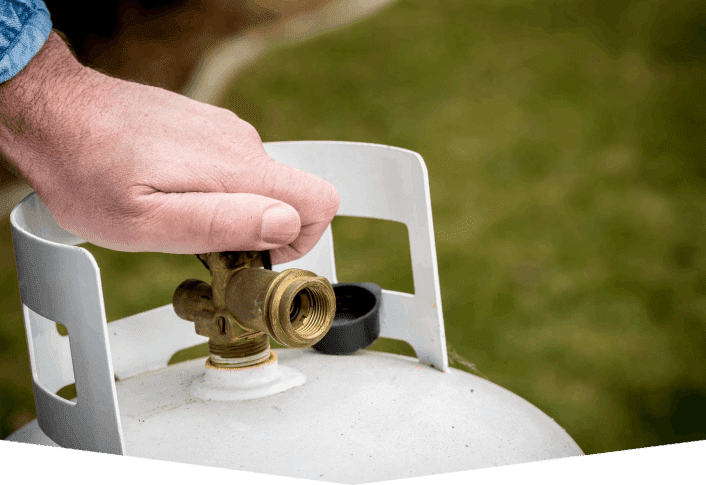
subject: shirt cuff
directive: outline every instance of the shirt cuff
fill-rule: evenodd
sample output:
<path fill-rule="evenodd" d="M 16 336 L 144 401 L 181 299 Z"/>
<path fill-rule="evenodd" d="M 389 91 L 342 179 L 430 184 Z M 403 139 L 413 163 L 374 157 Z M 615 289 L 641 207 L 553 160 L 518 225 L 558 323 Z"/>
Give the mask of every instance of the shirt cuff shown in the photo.
<path fill-rule="evenodd" d="M 10 47 L 6 50 L 5 54 L 0 60 L 0 83 L 4 82 L 10 79 L 20 72 L 31 60 L 39 51 L 47 40 L 52 28 L 52 24 L 49 13 L 45 8 L 40 7 L 32 13 L 31 17 L 26 22 Z"/>

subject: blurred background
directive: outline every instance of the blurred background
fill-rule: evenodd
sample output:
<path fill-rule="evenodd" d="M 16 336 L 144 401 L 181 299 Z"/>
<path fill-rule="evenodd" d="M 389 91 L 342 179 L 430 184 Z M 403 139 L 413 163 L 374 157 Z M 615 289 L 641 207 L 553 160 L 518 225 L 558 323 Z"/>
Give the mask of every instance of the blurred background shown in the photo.
<path fill-rule="evenodd" d="M 47 1 L 56 28 L 64 31 L 82 60 L 112 75 L 183 92 L 215 48 L 254 36 L 268 43 L 246 66 L 225 73 L 227 85 L 209 101 L 232 110 L 257 128 L 264 140 L 348 140 L 393 145 L 419 152 L 428 166 L 446 332 L 452 365 L 495 382 L 533 403 L 564 427 L 587 454 L 706 439 L 706 236 L 704 226 L 706 196 L 706 3 L 700 1 L 564 0 L 395 0 L 373 10 L 365 0 L 71 2 Z M 173 290 L 185 277 L 206 278 L 205 270 L 193 256 L 118 253 L 86 244 L 101 268 L 108 321 L 170 303 Z M 34 418 L 30 372 L 7 211 L 0 222 L 0 439 Z M 385 221 L 336 217 L 333 227 L 339 281 L 373 281 L 390 290 L 413 292 L 406 226 Z M 3 207 L 10 207 L 24 189 L 8 171 L 2 172 Z M 414 355 L 408 344 L 382 340 L 373 348 Z M 75 23 L 76 10 L 90 11 L 91 22 Z M 203 347 L 174 359 L 205 355 Z"/>

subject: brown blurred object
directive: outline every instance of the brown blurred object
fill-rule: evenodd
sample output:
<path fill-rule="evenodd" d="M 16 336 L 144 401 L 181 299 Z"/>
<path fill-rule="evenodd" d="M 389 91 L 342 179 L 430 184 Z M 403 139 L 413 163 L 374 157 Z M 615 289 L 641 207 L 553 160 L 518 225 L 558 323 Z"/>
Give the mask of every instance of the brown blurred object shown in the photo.
<path fill-rule="evenodd" d="M 180 92 L 197 64 L 209 49 L 225 39 L 254 28 L 278 24 L 298 15 L 318 9 L 332 0 L 155 0 L 98 2 L 82 0 L 67 2 L 60 0 L 44 0 L 52 16 L 54 28 L 64 33 L 72 45 L 81 61 L 109 75 Z M 1 163 L 0 168 L 0 190 L 19 183 L 18 178 Z"/>
<path fill-rule="evenodd" d="M 183 87 L 196 64 L 209 49 L 224 39 L 240 32 L 269 23 L 276 23 L 301 13 L 319 8 L 331 0 L 243 0 L 239 1 L 225 0 L 192 0 L 187 2 L 171 2 L 178 6 L 156 14 L 141 7 L 138 2 L 124 2 L 120 7 L 120 20 L 117 32 L 108 43 L 90 46 L 86 54 L 86 61 L 92 66 L 110 75 L 164 88 L 179 92 Z"/>

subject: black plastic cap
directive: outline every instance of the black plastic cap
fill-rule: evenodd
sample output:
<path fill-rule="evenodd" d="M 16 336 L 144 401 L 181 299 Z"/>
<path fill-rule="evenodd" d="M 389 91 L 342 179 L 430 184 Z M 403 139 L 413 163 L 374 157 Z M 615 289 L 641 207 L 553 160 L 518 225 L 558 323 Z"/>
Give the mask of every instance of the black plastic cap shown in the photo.
<path fill-rule="evenodd" d="M 373 283 L 338 283 L 333 285 L 332 284 L 336 298 L 336 311 L 333 323 L 330 329 L 323 339 L 313 346 L 314 349 L 325 354 L 338 355 L 350 354 L 370 346 L 380 335 L 380 325 L 379 312 L 382 295 L 381 288 Z"/>

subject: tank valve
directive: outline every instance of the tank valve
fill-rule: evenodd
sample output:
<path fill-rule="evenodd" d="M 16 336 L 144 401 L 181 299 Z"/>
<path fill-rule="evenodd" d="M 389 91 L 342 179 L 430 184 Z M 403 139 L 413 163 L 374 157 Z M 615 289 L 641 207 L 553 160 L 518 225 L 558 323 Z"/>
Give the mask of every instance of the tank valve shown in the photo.
<path fill-rule="evenodd" d="M 204 253 L 197 256 L 211 273 L 211 284 L 195 279 L 185 280 L 176 290 L 173 297 L 173 308 L 180 318 L 194 322 L 197 334 L 209 337 L 210 365 L 217 367 L 232 368 L 253 366 L 267 361 L 270 357 L 269 336 L 283 346 L 302 348 L 314 345 L 325 336 L 332 324 L 336 308 L 336 298 L 332 286 L 328 280 L 309 271 L 294 269 L 277 272 L 270 270 L 269 252 L 241 251 Z"/>

